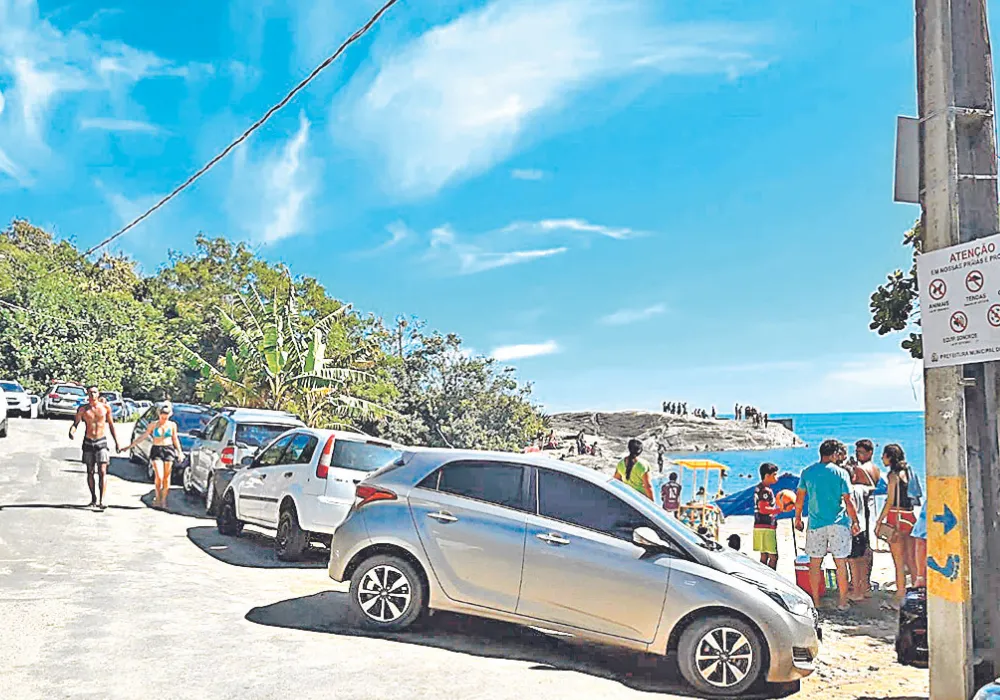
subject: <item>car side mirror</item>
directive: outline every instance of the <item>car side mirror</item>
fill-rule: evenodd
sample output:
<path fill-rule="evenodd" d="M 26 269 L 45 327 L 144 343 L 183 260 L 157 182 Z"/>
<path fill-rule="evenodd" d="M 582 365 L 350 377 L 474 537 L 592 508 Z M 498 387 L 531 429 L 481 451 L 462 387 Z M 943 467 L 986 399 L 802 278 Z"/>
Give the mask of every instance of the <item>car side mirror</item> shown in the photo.
<path fill-rule="evenodd" d="M 652 528 L 644 526 L 635 529 L 633 532 L 633 542 L 637 545 L 644 548 L 649 549 L 671 550 L 672 548 L 669 543 L 665 542 Z"/>
<path fill-rule="evenodd" d="M 249 456 L 244 456 L 240 463 L 242 467 L 246 468 L 250 466 L 253 462 L 253 457 Z"/>

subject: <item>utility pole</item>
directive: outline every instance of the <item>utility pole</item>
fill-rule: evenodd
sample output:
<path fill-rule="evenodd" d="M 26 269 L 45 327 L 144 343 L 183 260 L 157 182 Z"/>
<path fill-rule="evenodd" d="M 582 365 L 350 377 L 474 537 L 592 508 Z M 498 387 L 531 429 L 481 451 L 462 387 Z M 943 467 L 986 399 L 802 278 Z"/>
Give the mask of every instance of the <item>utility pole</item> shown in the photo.
<path fill-rule="evenodd" d="M 1000 638 L 1000 516 L 1000 461 L 997 450 L 997 405 L 1000 375 L 999 362 L 925 369 L 928 564 L 928 608 L 931 700 L 969 699 L 976 688 L 1000 674 L 1000 659 L 994 638 Z M 923 250 L 927 252 L 999 233 L 992 63 L 986 16 L 986 0 L 915 0 L 918 98 L 920 123 L 920 183 L 922 212 Z M 950 579 L 938 570 L 947 558 L 956 560 Z M 944 507 L 948 504 L 956 520 L 946 519 Z"/>

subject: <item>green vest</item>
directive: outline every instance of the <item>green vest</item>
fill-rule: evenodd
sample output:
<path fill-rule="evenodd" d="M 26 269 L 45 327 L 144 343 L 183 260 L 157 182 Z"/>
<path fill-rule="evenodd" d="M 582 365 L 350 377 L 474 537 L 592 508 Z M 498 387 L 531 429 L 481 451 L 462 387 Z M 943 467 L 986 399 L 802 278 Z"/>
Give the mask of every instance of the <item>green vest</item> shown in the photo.
<path fill-rule="evenodd" d="M 626 479 L 627 466 L 624 459 L 617 464 L 616 472 L 622 482 L 630 486 L 645 496 L 646 492 L 644 481 L 644 477 L 647 473 L 648 469 L 641 461 L 637 460 L 633 466 L 631 471 L 631 475 Z"/>

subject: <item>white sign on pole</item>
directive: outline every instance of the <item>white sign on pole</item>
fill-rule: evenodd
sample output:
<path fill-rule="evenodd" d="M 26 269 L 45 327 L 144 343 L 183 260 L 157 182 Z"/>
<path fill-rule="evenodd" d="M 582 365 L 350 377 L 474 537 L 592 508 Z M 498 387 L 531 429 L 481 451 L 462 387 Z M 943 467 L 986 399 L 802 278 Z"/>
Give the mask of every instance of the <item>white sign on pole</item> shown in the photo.
<path fill-rule="evenodd" d="M 1000 234 L 966 243 L 922 254 L 917 258 L 917 270 L 920 293 L 920 309 L 925 367 L 930 368 L 1000 360 Z"/>

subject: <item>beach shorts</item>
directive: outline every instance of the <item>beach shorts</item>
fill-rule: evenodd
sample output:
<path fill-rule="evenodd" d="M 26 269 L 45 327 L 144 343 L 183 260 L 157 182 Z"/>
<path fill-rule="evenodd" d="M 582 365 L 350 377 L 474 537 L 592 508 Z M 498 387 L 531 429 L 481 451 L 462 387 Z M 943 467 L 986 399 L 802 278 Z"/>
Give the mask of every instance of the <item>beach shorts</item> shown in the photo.
<path fill-rule="evenodd" d="M 82 460 L 87 468 L 88 474 L 93 474 L 97 465 L 108 464 L 110 460 L 110 452 L 108 447 L 107 438 L 101 438 L 95 439 L 84 438 L 82 449 Z"/>
<path fill-rule="evenodd" d="M 916 522 L 916 515 L 910 510 L 896 509 L 890 509 L 886 517 L 886 523 L 894 528 L 900 533 L 906 535 L 910 534 L 913 529 Z"/>
<path fill-rule="evenodd" d="M 754 528 L 753 535 L 753 551 L 769 554 L 778 554 L 777 543 L 776 529 L 772 528 L 765 528 Z"/>
<path fill-rule="evenodd" d="M 918 539 L 927 539 L 927 506 L 925 505 L 921 510 L 916 522 L 911 533 L 911 536 Z"/>
<path fill-rule="evenodd" d="M 176 452 L 174 450 L 172 446 L 163 446 L 155 445 L 151 447 L 149 457 L 151 461 L 174 462 L 177 458 Z"/>
<path fill-rule="evenodd" d="M 831 525 L 815 529 L 810 528 L 806 535 L 805 552 L 809 558 L 823 558 L 828 553 L 837 559 L 848 558 L 852 550 L 852 536 L 849 528 L 841 525 Z"/>

